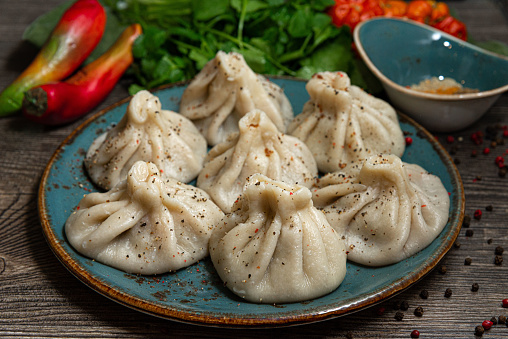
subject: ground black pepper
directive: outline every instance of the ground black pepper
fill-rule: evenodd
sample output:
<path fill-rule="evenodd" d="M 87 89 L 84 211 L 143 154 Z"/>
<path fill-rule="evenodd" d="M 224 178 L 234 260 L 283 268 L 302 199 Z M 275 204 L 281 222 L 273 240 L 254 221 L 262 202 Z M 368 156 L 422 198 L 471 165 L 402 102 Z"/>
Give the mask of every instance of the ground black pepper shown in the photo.
<path fill-rule="evenodd" d="M 472 286 L 471 291 L 476 292 L 479 290 L 479 285 L 477 283 L 473 283 Z"/>
<path fill-rule="evenodd" d="M 399 311 L 397 313 L 396 311 L 394 318 L 399 321 L 402 321 L 404 317 L 404 313 Z"/>
<path fill-rule="evenodd" d="M 485 331 L 483 327 L 479 325 L 475 327 L 475 335 L 478 336 L 483 336 L 483 335 Z"/>
<path fill-rule="evenodd" d="M 474 231 L 471 229 L 467 229 L 466 232 L 466 237 L 472 237 L 474 235 Z"/>
<path fill-rule="evenodd" d="M 426 290 L 422 290 L 420 293 L 420 297 L 423 299 L 428 299 L 429 295 L 428 291 Z"/>
<path fill-rule="evenodd" d="M 498 255 L 502 255 L 504 251 L 504 248 L 500 246 L 497 246 L 495 250 L 495 254 Z"/>
<path fill-rule="evenodd" d="M 420 317 L 422 317 L 424 312 L 423 308 L 420 306 L 418 306 L 414 311 L 415 316 Z"/>
<path fill-rule="evenodd" d="M 494 260 L 495 265 L 500 266 L 502 265 L 503 261 L 503 257 L 499 255 L 496 255 L 495 258 L 495 262 Z"/>
<path fill-rule="evenodd" d="M 446 298 L 450 298 L 452 294 L 452 290 L 449 288 L 448 287 L 445 291 L 444 297 L 445 296 Z"/>
<path fill-rule="evenodd" d="M 471 265 L 472 261 L 472 259 L 468 257 L 468 258 L 465 259 L 464 265 L 469 265 L 467 266 Z"/>
<path fill-rule="evenodd" d="M 408 310 L 409 309 L 409 305 L 407 301 L 402 301 L 400 305 L 400 309 L 404 311 Z"/>

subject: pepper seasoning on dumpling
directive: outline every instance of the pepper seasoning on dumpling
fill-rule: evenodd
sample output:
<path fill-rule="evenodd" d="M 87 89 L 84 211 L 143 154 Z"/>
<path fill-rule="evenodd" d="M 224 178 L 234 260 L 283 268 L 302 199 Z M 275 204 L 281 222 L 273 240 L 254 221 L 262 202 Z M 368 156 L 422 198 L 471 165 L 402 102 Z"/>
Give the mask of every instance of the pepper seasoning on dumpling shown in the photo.
<path fill-rule="evenodd" d="M 279 180 L 291 184 L 299 184 L 310 188 L 318 174 L 316 163 L 310 151 L 302 141 L 294 137 L 281 133 L 269 117 L 263 112 L 259 110 L 254 110 L 245 115 L 239 122 L 239 132 L 235 137 L 212 148 L 208 154 L 203 169 L 197 178 L 197 186 L 207 191 L 220 208 L 226 213 L 231 211 L 232 206 L 242 192 L 245 181 L 250 175 L 261 173 L 275 180 Z"/>
<path fill-rule="evenodd" d="M 238 121 L 247 113 L 255 109 L 259 109 L 265 112 L 281 132 L 285 132 L 293 117 L 291 104 L 281 88 L 275 84 L 267 80 L 264 76 L 254 73 L 247 64 L 242 55 L 234 52 L 226 53 L 220 50 L 193 79 L 183 93 L 180 106 L 180 113 L 192 120 L 211 146 L 216 145 L 227 140 L 228 137 L 238 131 Z"/>
<path fill-rule="evenodd" d="M 259 303 L 282 303 L 304 301 L 325 295 L 336 289 L 345 278 L 347 253 L 344 242 L 329 224 L 324 214 L 313 206 L 311 193 L 308 188 L 298 185 L 289 185 L 257 174 L 250 177 L 239 200 L 235 205 L 234 211 L 226 216 L 221 224 L 213 232 L 209 242 L 211 260 L 220 277 L 232 292 L 249 301 Z"/>
<path fill-rule="evenodd" d="M 357 173 L 360 163 L 370 156 L 382 153 L 402 156 L 405 148 L 403 133 L 400 127 L 395 110 L 387 103 L 366 93 L 360 88 L 350 84 L 350 80 L 347 74 L 342 72 L 321 72 L 314 75 L 305 86 L 310 96 L 310 100 L 304 105 L 303 112 L 296 116 L 288 128 L 288 134 L 295 136 L 304 141 L 311 150 L 316 160 L 319 170 L 325 173 L 341 170 L 351 173 Z"/>
<path fill-rule="evenodd" d="M 80 253 L 105 264 L 130 273 L 143 274 L 158 274 L 177 270 L 195 263 L 208 255 L 208 242 L 213 230 L 223 217 L 223 213 L 204 191 L 171 178 L 163 180 L 155 164 L 139 161 L 133 165 L 126 179 L 107 192 L 87 194 L 80 202 L 76 209 L 69 217 L 65 225 L 65 233 L 71 245 Z"/>
<path fill-rule="evenodd" d="M 162 110 L 159 98 L 147 91 L 139 91 L 130 101 L 126 113 L 119 123 L 108 132 L 100 136 L 93 142 L 88 151 L 84 162 L 87 171 L 92 181 L 103 189 L 110 189 L 125 178 L 132 165 L 138 161 L 149 161 L 155 164 L 160 170 L 162 177 L 167 178 L 174 178 L 183 182 L 189 182 L 196 178 L 202 168 L 207 149 L 206 141 L 191 121 L 180 114 L 166 110 Z"/>
<path fill-rule="evenodd" d="M 448 221 L 450 201 L 448 193 L 438 177 L 429 173 L 418 165 L 403 163 L 396 155 L 380 155 L 370 157 L 363 165 L 357 177 L 338 172 L 325 175 L 317 183 L 317 189 L 313 190 L 313 199 L 315 206 L 324 212 L 328 220 L 337 233 L 345 236 L 349 253 L 347 259 L 368 266 L 379 266 L 393 264 L 405 259 L 427 247 L 441 232 Z"/>

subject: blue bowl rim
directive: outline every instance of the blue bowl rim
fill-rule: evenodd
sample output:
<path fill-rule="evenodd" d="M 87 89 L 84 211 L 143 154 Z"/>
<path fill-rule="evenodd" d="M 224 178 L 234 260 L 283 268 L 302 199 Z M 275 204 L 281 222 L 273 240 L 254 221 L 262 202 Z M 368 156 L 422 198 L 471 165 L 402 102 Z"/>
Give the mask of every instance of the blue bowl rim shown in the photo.
<path fill-rule="evenodd" d="M 503 86 L 489 90 L 474 93 L 454 94 L 445 95 L 441 94 L 436 94 L 417 91 L 398 84 L 387 77 L 378 69 L 369 57 L 362 44 L 360 37 L 360 32 L 363 27 L 374 21 L 398 21 L 419 27 L 427 31 L 438 33 L 455 42 L 462 45 L 475 50 L 480 53 L 485 54 L 508 61 L 508 57 L 503 56 L 483 49 L 430 26 L 407 18 L 381 17 L 377 17 L 362 22 L 355 27 L 353 34 L 354 42 L 361 57 L 364 61 L 369 69 L 386 85 L 398 91 L 410 96 L 425 99 L 437 101 L 451 101 L 472 100 L 499 95 L 508 90 L 508 83 Z"/>

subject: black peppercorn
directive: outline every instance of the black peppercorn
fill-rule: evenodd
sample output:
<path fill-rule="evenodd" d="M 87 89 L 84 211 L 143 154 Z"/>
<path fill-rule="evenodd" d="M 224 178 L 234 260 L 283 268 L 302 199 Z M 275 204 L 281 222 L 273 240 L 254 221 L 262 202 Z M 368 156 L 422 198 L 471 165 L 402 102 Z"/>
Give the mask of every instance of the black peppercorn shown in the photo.
<path fill-rule="evenodd" d="M 479 285 L 477 283 L 473 283 L 472 286 L 471 291 L 476 292 L 479 290 Z"/>
<path fill-rule="evenodd" d="M 501 324 L 505 324 L 507 319 L 506 320 L 506 316 L 502 315 L 501 314 L 498 318 L 498 323 Z"/>
<path fill-rule="evenodd" d="M 465 215 L 463 221 L 462 225 L 464 228 L 468 228 L 470 226 L 471 218 L 469 215 Z"/>
<path fill-rule="evenodd" d="M 504 248 L 500 246 L 497 246 L 495 250 L 495 254 L 498 255 L 502 255 L 504 251 Z"/>
<path fill-rule="evenodd" d="M 445 265 L 441 265 L 443 266 L 440 266 L 439 271 L 439 273 L 444 274 L 447 272 L 447 267 Z"/>
<path fill-rule="evenodd" d="M 346 339 L 353 339 L 354 338 L 352 333 L 351 332 L 347 332 L 349 333 L 346 333 Z"/>
<path fill-rule="evenodd" d="M 475 329 L 475 335 L 478 336 L 483 336 L 485 330 L 484 329 L 482 326 L 476 326 Z"/>
<path fill-rule="evenodd" d="M 399 321 L 402 321 L 404 317 L 404 313 L 403 313 L 399 311 L 397 313 L 396 311 L 394 318 Z"/>
<path fill-rule="evenodd" d="M 503 261 L 503 257 L 499 255 L 496 255 L 495 258 L 495 262 L 494 260 L 495 265 L 500 266 L 502 265 Z"/>
<path fill-rule="evenodd" d="M 489 244 L 490 244 L 494 241 L 492 239 L 488 239 L 487 242 Z"/>
<path fill-rule="evenodd" d="M 498 176 L 504 178 L 506 175 L 508 171 L 507 167 L 505 166 L 503 167 L 501 167 L 498 172 Z"/>
<path fill-rule="evenodd" d="M 420 317 L 422 317 L 424 312 L 423 308 L 420 306 L 418 306 L 415 310 L 414 312 L 415 316 Z"/>
<path fill-rule="evenodd" d="M 408 302 L 406 301 L 402 301 L 400 305 L 400 309 L 404 311 L 408 310 L 409 306 Z"/>
<path fill-rule="evenodd" d="M 461 247 L 461 243 L 457 241 L 454 243 L 454 247 L 458 249 L 459 248 Z"/>
<path fill-rule="evenodd" d="M 489 205 L 485 207 L 486 211 L 490 211 L 489 212 L 493 211 L 493 206 L 491 205 Z"/>
<path fill-rule="evenodd" d="M 452 290 L 449 288 L 448 287 L 445 291 L 444 297 L 445 296 L 446 298 L 450 298 L 452 294 Z"/>
<path fill-rule="evenodd" d="M 471 265 L 472 261 L 472 259 L 468 257 L 468 258 L 465 259 L 464 265 Z"/>
<path fill-rule="evenodd" d="M 468 237 L 472 237 L 474 233 L 475 232 L 471 229 L 467 229 L 466 232 L 466 234 L 464 234 Z"/>
<path fill-rule="evenodd" d="M 496 317 L 494 316 L 489 320 L 494 324 L 492 325 L 497 325 L 498 322 Z"/>
<path fill-rule="evenodd" d="M 422 290 L 420 293 L 420 297 L 423 299 L 428 299 L 429 295 L 428 291 L 426 290 Z"/>

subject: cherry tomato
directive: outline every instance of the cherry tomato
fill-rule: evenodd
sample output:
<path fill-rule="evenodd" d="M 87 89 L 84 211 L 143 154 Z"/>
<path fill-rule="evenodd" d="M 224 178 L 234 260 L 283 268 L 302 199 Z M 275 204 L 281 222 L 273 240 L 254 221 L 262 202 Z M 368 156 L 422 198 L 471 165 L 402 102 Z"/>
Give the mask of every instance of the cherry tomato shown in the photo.
<path fill-rule="evenodd" d="M 409 2 L 407 9 L 406 16 L 411 19 L 423 23 L 427 23 L 432 13 L 432 2 L 424 0 L 414 0 Z"/>
<path fill-rule="evenodd" d="M 467 30 L 465 24 L 452 16 L 448 16 L 442 20 L 432 25 L 434 27 L 440 30 L 456 37 L 465 41 L 467 40 Z"/>
<path fill-rule="evenodd" d="M 380 4 L 383 10 L 383 15 L 389 17 L 402 17 L 406 14 L 407 10 L 407 4 L 405 1 L 401 0 L 388 0 L 384 1 L 381 1 Z"/>

